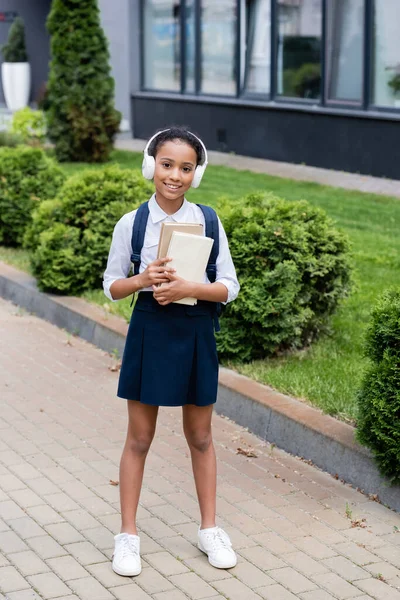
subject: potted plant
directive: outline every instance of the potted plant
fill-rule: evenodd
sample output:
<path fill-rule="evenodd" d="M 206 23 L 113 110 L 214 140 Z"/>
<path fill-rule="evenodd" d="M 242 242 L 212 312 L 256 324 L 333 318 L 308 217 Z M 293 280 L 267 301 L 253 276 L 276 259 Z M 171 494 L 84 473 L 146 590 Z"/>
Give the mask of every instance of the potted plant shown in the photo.
<path fill-rule="evenodd" d="M 389 87 L 393 90 L 395 99 L 394 102 L 395 107 L 400 108 L 400 63 L 395 66 L 389 69 L 394 72 L 392 76 L 388 82 Z"/>
<path fill-rule="evenodd" d="M 5 99 L 9 109 L 15 111 L 27 106 L 29 98 L 31 78 L 30 67 L 28 60 L 25 42 L 25 32 L 23 20 L 18 16 L 14 21 L 10 28 L 7 43 L 1 49 L 5 61 L 2 65 L 2 81 Z"/>

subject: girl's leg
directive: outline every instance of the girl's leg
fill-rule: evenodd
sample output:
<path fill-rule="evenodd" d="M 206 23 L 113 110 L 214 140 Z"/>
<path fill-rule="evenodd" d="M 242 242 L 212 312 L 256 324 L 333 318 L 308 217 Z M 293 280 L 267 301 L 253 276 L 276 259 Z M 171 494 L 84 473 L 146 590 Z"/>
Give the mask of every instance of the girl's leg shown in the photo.
<path fill-rule="evenodd" d="M 213 409 L 213 405 L 202 407 L 191 405 L 185 405 L 183 408 L 183 427 L 185 436 L 191 453 L 192 465 L 196 488 L 200 507 L 201 517 L 201 529 L 211 528 L 215 526 L 216 512 L 216 459 L 211 430 L 211 422 Z"/>
<path fill-rule="evenodd" d="M 136 401 L 127 401 L 129 417 L 127 436 L 120 463 L 120 493 L 121 515 L 122 522 L 121 527 L 121 533 L 127 533 L 137 535 L 136 517 L 143 477 L 145 460 L 154 436 L 158 411 L 158 407 L 146 405 Z"/>

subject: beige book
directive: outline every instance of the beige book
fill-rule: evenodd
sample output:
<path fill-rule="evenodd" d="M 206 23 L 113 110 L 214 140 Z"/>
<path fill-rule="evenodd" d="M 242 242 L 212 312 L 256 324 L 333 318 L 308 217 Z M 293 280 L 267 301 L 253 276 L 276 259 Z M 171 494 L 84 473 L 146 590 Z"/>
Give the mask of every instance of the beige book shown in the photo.
<path fill-rule="evenodd" d="M 197 283 L 203 283 L 206 269 L 214 240 L 210 238 L 198 235 L 174 231 L 172 234 L 167 254 L 172 259 L 169 265 L 176 270 L 176 274 L 185 280 Z M 197 304 L 197 299 L 188 297 L 175 302 L 179 304 L 193 305 Z"/>
<path fill-rule="evenodd" d="M 186 223 L 166 222 L 167 223 L 162 223 L 158 248 L 157 258 L 162 258 L 166 257 L 171 239 L 172 233 L 176 231 L 184 233 L 189 233 L 197 235 L 203 235 L 203 224 Z"/>

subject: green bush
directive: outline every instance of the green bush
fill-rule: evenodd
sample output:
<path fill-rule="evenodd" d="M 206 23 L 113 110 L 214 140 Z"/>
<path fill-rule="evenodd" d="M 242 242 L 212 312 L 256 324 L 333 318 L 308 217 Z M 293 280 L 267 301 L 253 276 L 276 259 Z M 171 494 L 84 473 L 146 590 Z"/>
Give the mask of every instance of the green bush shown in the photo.
<path fill-rule="evenodd" d="M 333 223 L 322 210 L 311 206 L 306 201 L 288 202 L 272 195 L 260 193 L 249 195 L 233 205 L 223 204 L 221 213 L 241 287 L 238 299 L 227 307 L 223 317 L 223 328 L 217 339 L 221 357 L 246 361 L 271 356 L 285 351 L 306 346 L 322 331 L 326 329 L 328 317 L 334 312 L 340 300 L 348 294 L 351 285 L 349 254 L 349 245 L 346 237 L 334 228 Z"/>
<path fill-rule="evenodd" d="M 152 184 L 143 179 L 139 171 L 123 170 L 116 166 L 110 166 L 99 170 L 86 170 L 70 178 L 64 185 L 55 199 L 44 202 L 34 211 L 31 224 L 26 233 L 25 245 L 32 250 L 32 267 L 41 289 L 48 291 L 69 294 L 75 294 L 100 286 L 102 277 L 106 264 L 114 225 L 126 213 L 136 208 L 151 196 L 153 189 Z"/>
<path fill-rule="evenodd" d="M 25 143 L 32 145 L 40 145 L 44 143 L 46 138 L 46 119 L 43 111 L 37 110 L 32 110 L 29 106 L 14 112 L 10 127 L 10 133 L 20 138 Z"/>
<path fill-rule="evenodd" d="M 31 212 L 36 205 L 45 199 L 51 198 L 55 196 L 63 182 L 65 177 L 59 166 L 40 149 L 19 146 L 15 148 L 0 148 L 0 243 L 7 246 L 17 246 L 22 244 L 24 233 L 31 220 Z"/>
<path fill-rule="evenodd" d="M 75 0 L 53 0 L 51 11 L 48 18 L 48 27 L 51 37 L 51 57 L 47 101 L 47 116 L 49 137 L 55 144 L 56 157 L 61 161 L 101 162 L 108 161 L 114 138 L 119 128 L 121 114 L 114 109 L 114 81 L 110 74 L 108 45 L 104 33 L 101 27 L 97 0 L 86 0 L 82 2 Z"/>
<path fill-rule="evenodd" d="M 400 483 L 400 289 L 393 289 L 386 292 L 379 301 L 372 313 L 371 323 L 366 336 L 365 354 L 371 359 L 372 364 L 365 374 L 358 396 L 359 416 L 358 420 L 357 437 L 360 442 L 370 448 L 374 455 L 381 472 L 385 475 L 394 483 Z"/>
<path fill-rule="evenodd" d="M 25 30 L 24 23 L 21 17 L 17 17 L 11 25 L 8 35 L 7 43 L 0 48 L 5 62 L 17 63 L 20 62 L 27 62 L 28 58 L 26 50 L 25 35 Z"/>

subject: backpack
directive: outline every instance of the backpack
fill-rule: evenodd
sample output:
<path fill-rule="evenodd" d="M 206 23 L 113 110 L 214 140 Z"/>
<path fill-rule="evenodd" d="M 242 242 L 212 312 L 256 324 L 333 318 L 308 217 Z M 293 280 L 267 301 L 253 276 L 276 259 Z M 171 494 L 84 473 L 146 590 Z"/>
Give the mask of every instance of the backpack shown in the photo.
<path fill-rule="evenodd" d="M 204 216 L 206 229 L 205 234 L 207 237 L 212 238 L 214 242 L 206 269 L 207 276 L 211 284 L 215 282 L 217 270 L 216 263 L 219 252 L 219 227 L 217 215 L 214 209 L 208 206 L 197 204 L 202 211 Z M 139 206 L 136 214 L 132 231 L 132 235 L 131 248 L 132 248 L 131 261 L 134 266 L 134 275 L 138 275 L 141 262 L 141 251 L 143 246 L 146 228 L 149 215 L 148 201 Z M 216 314 L 220 315 L 222 307 L 221 303 L 216 303 Z M 219 327 L 216 323 L 216 331 L 219 331 Z"/>

